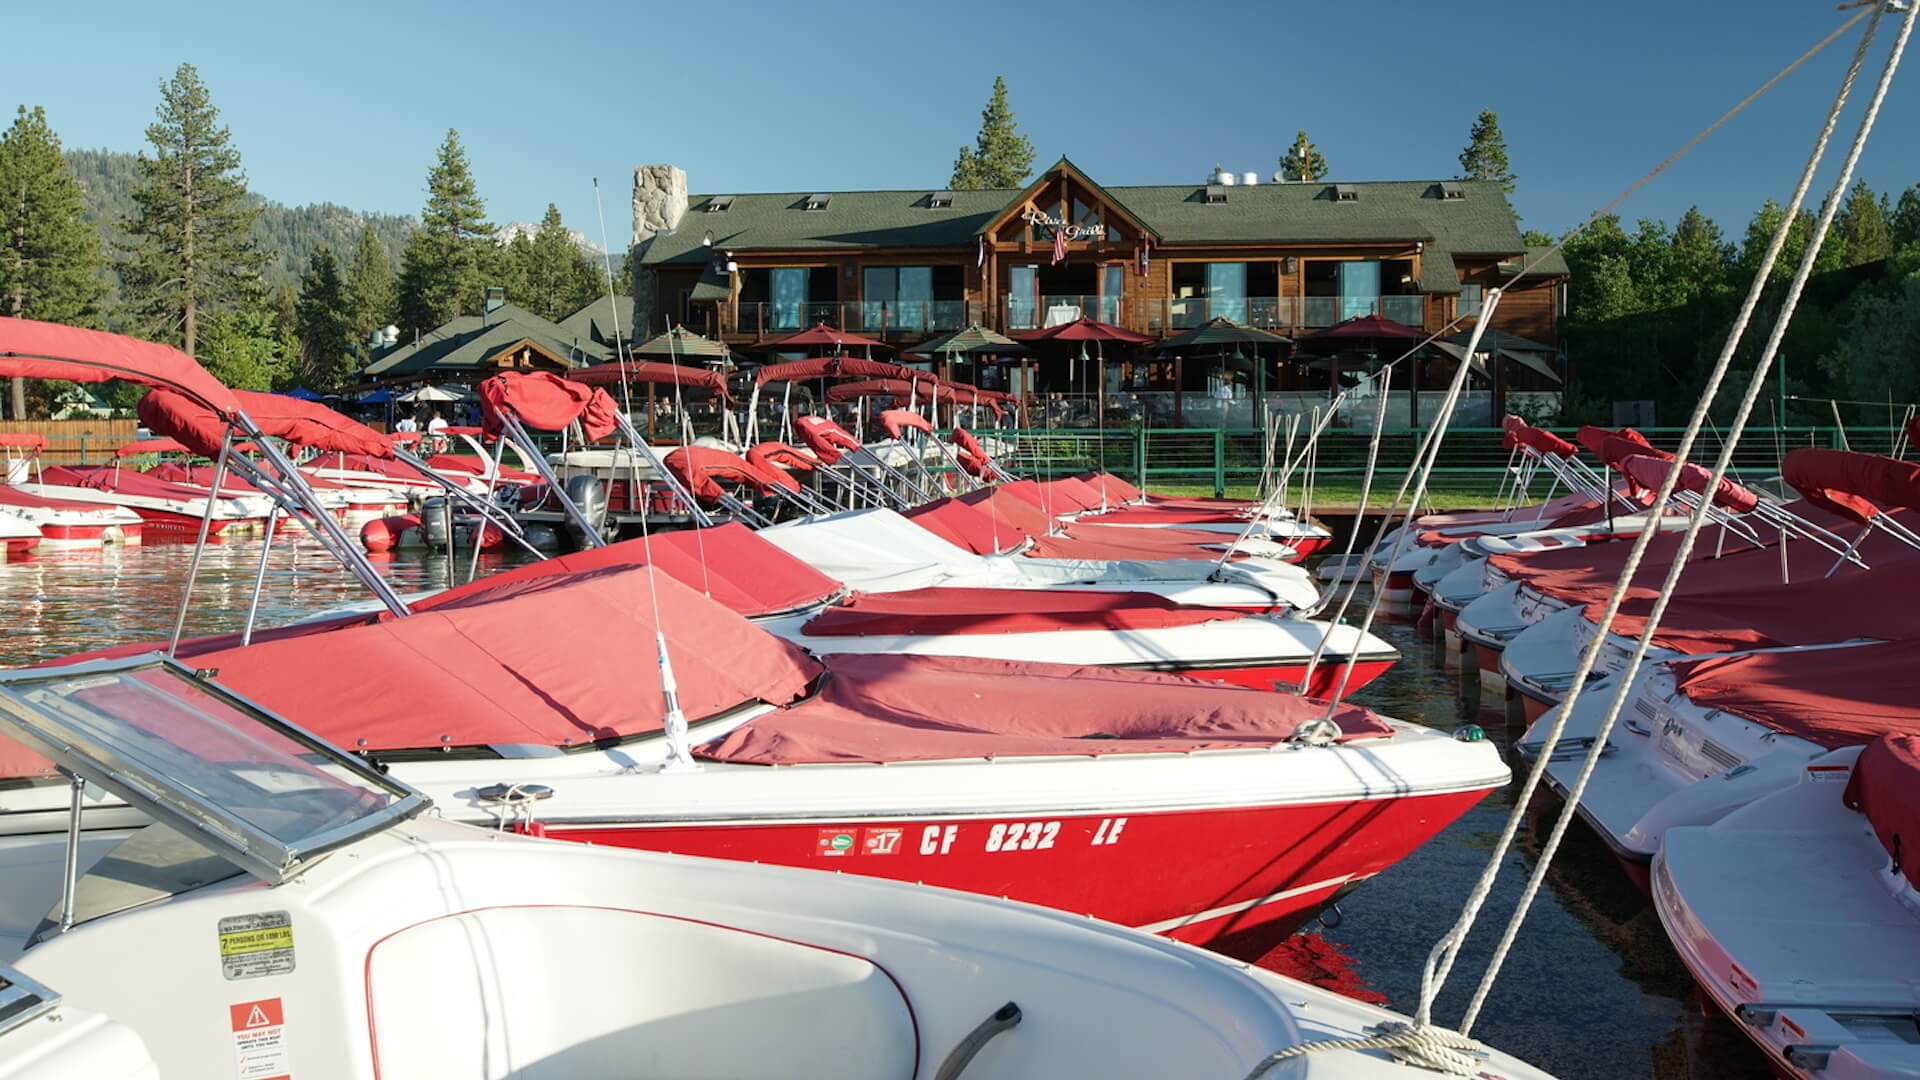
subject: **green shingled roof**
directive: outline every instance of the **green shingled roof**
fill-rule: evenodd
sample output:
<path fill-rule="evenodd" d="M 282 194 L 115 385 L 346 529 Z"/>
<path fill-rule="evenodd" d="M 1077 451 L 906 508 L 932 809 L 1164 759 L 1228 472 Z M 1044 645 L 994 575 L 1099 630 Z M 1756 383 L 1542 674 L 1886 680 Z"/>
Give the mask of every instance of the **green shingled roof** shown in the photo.
<path fill-rule="evenodd" d="M 1103 189 L 1113 200 L 1156 231 L 1165 245 L 1223 243 L 1425 243 L 1451 253 L 1507 256 L 1525 250 L 1513 213 L 1497 183 L 1473 181 L 1389 181 L 1342 184 L 1357 196 L 1349 202 L 1335 199 L 1332 184 L 1271 184 L 1227 187 L 1224 203 L 1208 203 L 1205 185 L 1117 186 Z M 954 192 L 952 207 L 933 208 L 924 190 L 831 192 L 824 209 L 805 210 L 809 193 L 736 194 L 725 212 L 707 213 L 716 195 L 693 196 L 685 218 L 673 233 L 657 235 L 641 260 L 648 265 L 701 263 L 709 256 L 702 239 L 710 229 L 716 250 L 857 250 L 870 247 L 968 248 L 977 232 L 1022 193 L 1012 189 Z M 1442 183 L 1461 191 L 1463 198 L 1442 198 Z"/>
<path fill-rule="evenodd" d="M 577 347 L 571 333 L 556 324 L 509 303 L 484 316 L 458 316 L 415 341 L 399 345 L 377 357 L 363 372 L 364 378 L 391 379 L 421 375 L 450 376 L 468 373 L 488 367 L 495 356 L 501 351 L 527 338 L 558 356 L 580 362 L 605 358 L 611 352 L 584 340 Z"/>
<path fill-rule="evenodd" d="M 620 340 L 628 340 L 634 335 L 633 312 L 633 298 L 629 295 L 615 296 L 611 305 L 608 298 L 603 296 L 563 319 L 557 325 L 564 333 L 564 340 L 596 352 L 603 350 L 610 356 L 617 332 Z"/>

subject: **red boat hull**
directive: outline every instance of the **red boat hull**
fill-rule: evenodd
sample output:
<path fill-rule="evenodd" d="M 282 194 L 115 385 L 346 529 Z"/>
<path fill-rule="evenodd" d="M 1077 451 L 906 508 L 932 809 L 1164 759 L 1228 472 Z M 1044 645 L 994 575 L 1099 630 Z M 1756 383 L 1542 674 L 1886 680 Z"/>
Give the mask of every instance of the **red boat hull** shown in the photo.
<path fill-rule="evenodd" d="M 1252 960 L 1298 928 L 1347 888 L 1393 865 L 1466 812 L 1487 793 L 1483 790 L 1365 802 L 1107 816 L 1045 817 L 1022 819 L 913 819 L 693 825 L 547 825 L 541 831 L 553 838 L 639 849 L 853 873 L 1006 897 L 1141 928 Z"/>
<path fill-rule="evenodd" d="M 1318 553 L 1328 545 L 1330 538 L 1319 536 L 1289 538 L 1282 541 L 1294 550 L 1296 556 L 1287 561 L 1291 562 L 1300 562 Z"/>
<path fill-rule="evenodd" d="M 203 518 L 156 509 L 133 507 L 134 511 L 143 519 L 143 539 L 152 542 L 192 542 L 197 539 Z M 232 524 L 234 519 L 216 519 L 208 524 L 208 538 L 216 538 Z"/>
<path fill-rule="evenodd" d="M 12 538 L 4 541 L 5 547 L 4 552 L 6 559 L 10 560 L 24 557 L 30 554 L 41 542 L 40 537 L 28 537 Z"/>
<path fill-rule="evenodd" d="M 118 542 L 138 545 L 144 532 L 142 524 L 110 525 L 65 525 L 40 523 L 43 540 L 47 545 L 72 548 L 104 546 L 109 529 L 119 529 L 120 538 Z"/>

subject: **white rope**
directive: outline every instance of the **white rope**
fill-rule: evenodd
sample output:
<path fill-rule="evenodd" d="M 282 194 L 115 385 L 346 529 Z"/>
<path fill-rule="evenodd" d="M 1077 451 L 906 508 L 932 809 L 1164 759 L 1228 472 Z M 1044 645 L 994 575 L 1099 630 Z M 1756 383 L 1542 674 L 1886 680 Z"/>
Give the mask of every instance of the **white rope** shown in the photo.
<path fill-rule="evenodd" d="M 1579 774 L 1462 1021 L 1461 1031 L 1469 1032 L 1502 965 L 1575 812 L 1683 571 L 1711 502 L 1704 499 L 1692 512 L 1659 594 L 1655 597 L 1636 646 L 1625 667 Z M 1826 200 L 1705 488 L 1711 492 L 1726 474 L 1740 438 L 1871 131 L 1911 33 L 1915 17 L 1909 9 L 1841 169 Z M 1796 190 L 1726 341 L 1674 458 L 1685 463 L 1808 190 L 1860 71 L 1885 8 L 1878 3 L 1826 119 Z M 1611 627 L 1654 531 L 1648 528 L 1637 537 L 1595 634 L 1583 653 L 1567 697 L 1529 777 L 1530 783 L 1543 773 Z M 1671 497 L 1681 469 L 1670 469 L 1648 513 L 1656 521 Z M 1516 801 L 1515 824 L 1524 815 L 1525 795 Z M 1504 845 L 1489 864 L 1495 867 L 1505 852 Z M 1423 985 L 1423 1015 L 1431 998 Z"/>
<path fill-rule="evenodd" d="M 1451 1075 L 1478 1076 L 1491 1051 L 1478 1041 L 1443 1028 L 1408 1024 L 1396 1021 L 1382 1024 L 1375 1035 L 1357 1039 L 1335 1039 L 1302 1043 L 1272 1053 L 1247 1074 L 1246 1080 L 1258 1080 L 1280 1063 L 1312 1054 L 1330 1051 L 1386 1050 L 1395 1061 Z"/>

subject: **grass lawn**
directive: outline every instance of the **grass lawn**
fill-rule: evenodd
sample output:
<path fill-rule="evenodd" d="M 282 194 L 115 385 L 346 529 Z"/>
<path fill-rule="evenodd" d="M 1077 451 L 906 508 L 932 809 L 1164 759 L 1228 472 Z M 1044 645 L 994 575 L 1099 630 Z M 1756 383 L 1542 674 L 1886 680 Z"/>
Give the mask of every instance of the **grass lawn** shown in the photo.
<path fill-rule="evenodd" d="M 1426 502 L 1441 511 L 1493 508 L 1500 477 L 1496 475 L 1459 477 L 1435 476 L 1429 481 Z M 1360 485 L 1358 478 L 1328 477 L 1320 480 L 1315 489 L 1314 504 L 1316 508 L 1330 510 L 1351 510 L 1359 507 Z M 1212 483 L 1187 483 L 1157 482 L 1150 485 L 1151 494 L 1173 497 L 1211 497 L 1214 493 Z M 1399 487 L 1401 477 L 1378 477 L 1368 499 L 1368 509 L 1383 511 L 1389 508 Z M 1228 483 L 1225 497 L 1250 500 L 1259 496 L 1254 483 Z M 1299 497 L 1295 493 L 1289 501 L 1297 504 Z"/>

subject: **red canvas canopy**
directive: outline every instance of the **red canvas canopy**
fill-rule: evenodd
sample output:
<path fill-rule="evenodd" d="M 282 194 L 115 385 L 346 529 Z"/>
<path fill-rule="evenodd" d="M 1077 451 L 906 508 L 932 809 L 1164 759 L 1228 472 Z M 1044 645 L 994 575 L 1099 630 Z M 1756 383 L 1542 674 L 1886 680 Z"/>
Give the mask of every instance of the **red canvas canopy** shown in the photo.
<path fill-rule="evenodd" d="M 1049 532 L 1054 521 L 1018 485 L 1034 485 L 1033 481 L 1023 481 L 961 495 L 959 502 L 979 509 L 987 518 L 988 533 L 997 526 L 1004 551 L 1018 544 L 1011 534 L 1018 531 L 1035 541 L 1028 553 L 1036 557 L 1117 560 L 1218 559 L 1228 539 L 1214 534 L 1189 532 L 1175 528 L 1146 530 L 1130 527 L 1075 523 L 1062 535 Z M 959 541 L 979 553 L 991 553 L 974 542 Z M 944 501 L 938 501 L 921 510 L 931 510 Z M 920 510 L 906 515 L 919 520 Z M 971 532 L 976 538 L 981 531 L 976 525 Z"/>
<path fill-rule="evenodd" d="M 746 455 L 747 460 L 763 470 L 771 472 L 794 469 L 805 472 L 813 472 L 819 464 L 818 460 L 788 444 L 776 441 L 765 441 L 751 448 Z"/>
<path fill-rule="evenodd" d="M 262 434 L 281 438 L 295 445 L 329 451 L 391 456 L 391 445 L 385 436 L 323 405 L 283 395 L 234 390 L 233 396 Z M 218 454 L 228 427 L 223 420 L 204 405 L 184 395 L 168 390 L 157 390 L 143 397 L 136 408 L 140 418 L 156 435 L 169 436 L 190 451 L 210 458 Z"/>
<path fill-rule="evenodd" d="M 48 444 L 44 435 L 30 432 L 11 432 L 9 433 L 0 433 L 0 448 L 23 449 L 37 452 L 46 450 Z"/>
<path fill-rule="evenodd" d="M 578 419 L 588 442 L 598 441 L 617 429 L 618 407 L 604 390 L 564 379 L 547 372 L 507 372 L 486 379 L 479 387 L 484 429 L 488 434 L 497 435 L 501 429 L 501 414 L 508 413 L 518 417 L 528 429 L 549 432 L 562 430 Z"/>
<path fill-rule="evenodd" d="M 803 416 L 793 419 L 794 429 L 821 462 L 828 465 L 836 464 L 844 454 L 861 450 L 863 446 L 854 436 L 839 425 L 826 418 L 818 416 Z"/>
<path fill-rule="evenodd" d="M 842 585 L 735 522 L 709 528 L 663 531 L 644 539 L 630 540 L 536 562 L 484 579 L 491 595 L 500 598 L 547 578 L 653 565 L 692 590 L 744 617 L 754 618 L 788 613 L 819 605 L 843 591 Z M 414 611 L 431 610 L 445 602 L 446 592 L 415 603 Z"/>
<path fill-rule="evenodd" d="M 683 711 L 695 721 L 755 700 L 784 705 L 800 696 L 821 669 L 809 657 L 668 576 L 629 567 L 460 586 L 399 619 L 384 616 L 356 625 L 282 637 L 240 648 L 181 649 L 198 666 L 216 668 L 220 683 L 343 747 L 375 751 L 505 744 L 565 746 L 651 733 L 661 728 L 663 707 L 655 647 L 655 590 Z"/>
<path fill-rule="evenodd" d="M 1105 630 L 1118 632 L 1173 627 L 1242 618 L 1246 613 L 1223 609 L 1183 606 L 1155 593 L 1108 592 L 981 588 L 931 588 L 880 594 L 861 594 L 808 620 L 806 634 L 823 637 L 924 636 L 1032 633 L 1065 630 Z"/>
<path fill-rule="evenodd" d="M 1920 738 L 1912 734 L 1886 734 L 1868 745 L 1858 758 L 1843 797 L 1847 805 L 1863 813 L 1885 849 L 1893 856 L 1910 885 L 1920 889 Z"/>
<path fill-rule="evenodd" d="M 167 454 L 190 454 L 195 452 L 174 438 L 161 437 L 138 440 L 119 447 L 115 452 L 115 456 L 122 459 L 140 456 Z"/>
<path fill-rule="evenodd" d="M 143 474 L 149 478 L 187 486 L 203 492 L 211 489 L 214 467 L 210 465 L 189 465 L 176 462 L 167 462 L 159 465 Z M 223 479 L 220 490 L 221 495 L 228 497 L 257 495 L 261 493 L 259 488 L 230 471 Z"/>
<path fill-rule="evenodd" d="M 58 466 L 46 468 L 40 477 L 45 483 L 172 500 L 197 500 L 208 494 L 204 489 L 167 481 L 133 470 L 113 466 L 81 467 Z"/>
<path fill-rule="evenodd" d="M 1369 314 L 1348 319 L 1333 326 L 1300 336 L 1300 341 L 1327 342 L 1400 340 L 1407 341 L 1424 340 L 1427 336 L 1424 331 L 1377 315 Z"/>
<path fill-rule="evenodd" d="M 1615 432 L 1592 425 L 1583 425 L 1578 432 L 1575 440 L 1590 453 L 1597 457 L 1606 458 L 1606 446 L 1609 440 L 1618 439 L 1634 443 L 1643 448 L 1651 449 L 1651 444 L 1637 431 L 1630 427 L 1624 427 Z"/>
<path fill-rule="evenodd" d="M 0 318 L 0 376 L 96 383 L 121 380 L 159 389 L 173 389 L 194 399 L 224 417 L 231 417 L 239 407 L 231 392 L 184 353 L 172 347 L 105 332 L 17 318 Z"/>
<path fill-rule="evenodd" d="M 896 409 L 887 409 L 880 414 L 879 419 L 890 437 L 897 440 L 903 438 L 906 430 L 911 429 L 920 431 L 930 438 L 934 435 L 934 428 L 930 421 L 908 410 Z"/>
<path fill-rule="evenodd" d="M 592 386 L 618 386 L 624 380 L 631 383 L 672 385 L 703 390 L 725 398 L 730 397 L 725 377 L 721 373 L 707 369 L 660 362 L 629 362 L 624 364 L 605 364 L 574 370 L 566 376 L 568 380 Z"/>
<path fill-rule="evenodd" d="M 696 751 L 706 759 L 734 764 L 793 765 L 868 762 L 872 763 L 1035 756 L 1073 756 L 1267 749 L 1284 744 L 1300 726 L 1325 714 L 1325 706 L 1300 697 L 1201 684 L 1178 676 L 1100 668 L 949 657 L 894 655 L 835 655 L 825 661 L 831 674 L 817 696 L 789 709 L 763 716 Z M 1347 739 L 1389 735 L 1392 728 L 1368 710 L 1346 705 L 1333 717 Z"/>
<path fill-rule="evenodd" d="M 716 448 L 689 446 L 673 450 L 664 459 L 665 467 L 703 502 L 718 502 L 724 494 L 721 485 L 748 485 L 761 494 L 771 494 L 777 490 L 797 491 L 800 485 L 783 471 L 767 472 L 741 457 Z"/>
<path fill-rule="evenodd" d="M 878 349 L 891 351 L 891 346 L 879 340 L 847 333 L 824 323 L 820 323 L 808 329 L 762 344 L 759 348 L 766 351 L 779 352 L 818 348 L 829 348 L 838 352 L 848 349 Z"/>
<path fill-rule="evenodd" d="M 1692 661 L 1676 666 L 1679 690 L 1697 706 L 1724 710 L 1776 730 L 1804 738 L 1829 749 L 1866 743 L 1889 731 L 1920 735 L 1920 650 L 1920 638 L 1853 647 L 1789 652 L 1767 652 Z"/>
<path fill-rule="evenodd" d="M 1782 478 L 1811 502 L 1862 523 L 1872 518 L 1877 503 L 1879 511 L 1920 507 L 1920 466 L 1895 459 L 1846 451 L 1803 448 L 1789 452 L 1782 465 Z"/>
<path fill-rule="evenodd" d="M 877 378 L 911 380 L 932 378 L 926 373 L 896 364 L 845 356 L 800 360 L 762 366 L 754 372 L 756 384 L 763 386 L 774 382 L 845 378 L 872 379 Z"/>
<path fill-rule="evenodd" d="M 32 508 L 94 512 L 101 510 L 100 504 L 64 499 L 27 492 L 19 488 L 0 483 L 0 505 Z M 8 775 L 0 771 L 0 777 Z"/>
<path fill-rule="evenodd" d="M 889 397 L 899 401 L 907 400 L 911 396 L 920 402 L 931 402 L 938 387 L 932 379 L 907 380 L 893 379 L 870 379 L 837 384 L 828 388 L 826 400 L 837 403 L 875 397 Z"/>
<path fill-rule="evenodd" d="M 1777 557 L 1726 559 L 1691 566 L 1681 580 L 1656 634 L 1656 644 L 1692 655 L 1747 649 L 1820 644 L 1860 639 L 1894 639 L 1909 636 L 1914 630 L 1913 610 L 1920 605 L 1920 575 L 1914 572 L 1920 554 L 1907 547 L 1904 553 L 1888 550 L 1871 571 L 1845 566 L 1830 578 L 1819 577 L 1834 560 L 1830 553 L 1818 549 L 1822 566 L 1807 569 L 1789 585 L 1778 585 Z M 1611 628 L 1614 634 L 1636 639 L 1642 632 L 1658 591 L 1659 580 L 1634 584 Z M 1587 605 L 1586 618 L 1596 622 L 1604 605 L 1603 596 Z M 1795 547 L 1813 547 L 1803 542 L 1789 547 L 1790 562 Z"/>
<path fill-rule="evenodd" d="M 1091 471 L 1079 477 L 1095 488 L 1104 492 L 1109 502 L 1131 502 L 1143 498 L 1143 492 L 1133 485 L 1108 472 L 1100 471 Z"/>
<path fill-rule="evenodd" d="M 1153 339 L 1148 336 L 1132 332 L 1117 326 L 1082 317 L 1072 321 L 1034 330 L 1014 332 L 1010 336 L 1016 340 L 1027 342 L 1052 341 L 1141 345 L 1150 343 Z"/>
<path fill-rule="evenodd" d="M 1525 446 L 1539 454 L 1550 454 L 1564 458 L 1571 458 L 1577 451 L 1576 447 L 1548 431 L 1530 425 L 1517 416 L 1507 415 L 1503 421 L 1503 435 L 1502 448 L 1510 452 Z"/>
<path fill-rule="evenodd" d="M 1630 456 L 1621 461 L 1620 470 L 1641 488 L 1657 491 L 1674 467 L 1672 462 L 1645 454 Z M 1748 488 L 1722 477 L 1713 494 L 1713 503 L 1732 513 L 1743 514 L 1752 512 L 1759 504 L 1759 497 Z M 1677 488 L 1698 494 L 1705 494 L 1712 476 L 1709 471 L 1697 464 L 1689 462 L 1681 467 Z"/>

